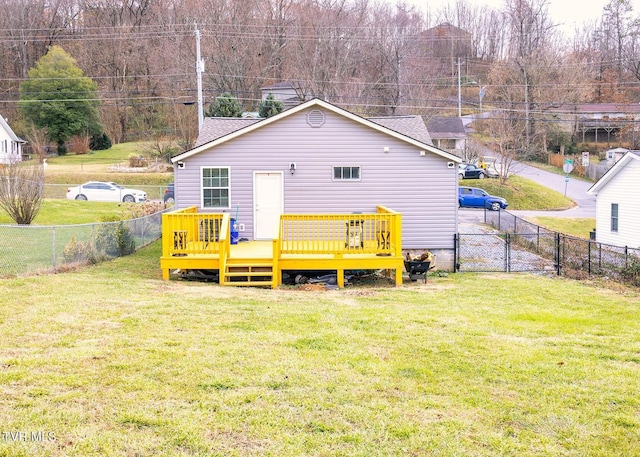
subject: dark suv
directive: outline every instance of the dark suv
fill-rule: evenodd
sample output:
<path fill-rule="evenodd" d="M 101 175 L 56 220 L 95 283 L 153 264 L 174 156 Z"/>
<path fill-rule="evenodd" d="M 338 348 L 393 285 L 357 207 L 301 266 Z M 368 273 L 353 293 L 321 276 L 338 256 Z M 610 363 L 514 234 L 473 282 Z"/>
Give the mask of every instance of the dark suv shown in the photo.
<path fill-rule="evenodd" d="M 174 196 L 174 183 L 170 183 L 167 187 L 164 192 L 164 202 L 168 204 L 172 204 L 175 203 Z"/>

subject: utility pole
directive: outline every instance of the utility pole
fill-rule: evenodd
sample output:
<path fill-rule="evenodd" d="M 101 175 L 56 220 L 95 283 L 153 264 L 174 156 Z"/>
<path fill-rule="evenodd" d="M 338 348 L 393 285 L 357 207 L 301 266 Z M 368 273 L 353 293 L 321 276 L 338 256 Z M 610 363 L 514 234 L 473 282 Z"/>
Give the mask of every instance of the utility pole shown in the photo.
<path fill-rule="evenodd" d="M 461 66 L 461 62 L 459 56 L 457 59 L 457 66 L 458 86 L 458 117 L 461 118 Z"/>
<path fill-rule="evenodd" d="M 204 60 L 201 59 L 200 44 L 200 33 L 196 23 L 194 23 L 195 27 L 196 43 L 196 62 L 197 84 L 197 98 L 198 120 L 198 133 L 200 133 L 202 129 L 204 118 L 203 102 L 202 83 L 202 74 L 204 71 Z"/>

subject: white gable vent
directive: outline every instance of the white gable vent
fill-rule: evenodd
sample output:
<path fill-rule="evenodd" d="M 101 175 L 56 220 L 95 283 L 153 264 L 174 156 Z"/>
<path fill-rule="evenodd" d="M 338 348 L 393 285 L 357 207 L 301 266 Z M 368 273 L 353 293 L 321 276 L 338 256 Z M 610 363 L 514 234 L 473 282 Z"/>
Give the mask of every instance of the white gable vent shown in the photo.
<path fill-rule="evenodd" d="M 324 124 L 325 120 L 325 116 L 323 112 L 319 110 L 313 110 L 309 112 L 307 116 L 307 120 L 308 124 L 312 127 L 320 127 Z"/>

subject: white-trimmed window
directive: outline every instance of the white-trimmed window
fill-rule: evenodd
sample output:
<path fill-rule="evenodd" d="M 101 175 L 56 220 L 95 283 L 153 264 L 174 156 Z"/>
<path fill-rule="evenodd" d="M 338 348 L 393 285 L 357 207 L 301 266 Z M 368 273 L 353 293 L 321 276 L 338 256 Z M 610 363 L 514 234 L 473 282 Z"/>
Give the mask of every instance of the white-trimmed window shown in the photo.
<path fill-rule="evenodd" d="M 618 232 L 618 224 L 619 220 L 618 211 L 618 204 L 616 203 L 612 203 L 611 206 L 611 232 Z"/>
<path fill-rule="evenodd" d="M 360 180 L 360 166 L 333 166 L 333 180 Z"/>
<path fill-rule="evenodd" d="M 228 167 L 203 167 L 201 172 L 202 194 L 202 208 L 230 208 L 230 180 Z"/>

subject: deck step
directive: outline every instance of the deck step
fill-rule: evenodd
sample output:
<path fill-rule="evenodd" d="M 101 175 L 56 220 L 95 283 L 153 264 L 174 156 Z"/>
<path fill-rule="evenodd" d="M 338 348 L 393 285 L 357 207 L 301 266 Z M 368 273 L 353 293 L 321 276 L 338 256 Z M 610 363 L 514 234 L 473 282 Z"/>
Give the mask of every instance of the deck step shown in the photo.
<path fill-rule="evenodd" d="M 273 272 L 273 266 L 271 262 L 259 261 L 250 261 L 244 259 L 241 261 L 231 261 L 227 263 L 224 279 L 224 284 L 231 286 L 250 286 L 255 287 L 272 286 Z"/>
<path fill-rule="evenodd" d="M 269 281 L 225 281 L 224 286 L 246 287 L 271 287 L 273 284 Z"/>

